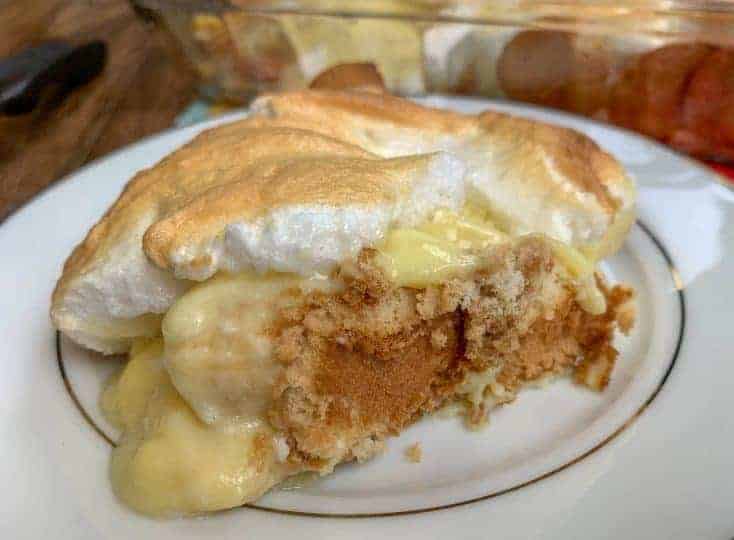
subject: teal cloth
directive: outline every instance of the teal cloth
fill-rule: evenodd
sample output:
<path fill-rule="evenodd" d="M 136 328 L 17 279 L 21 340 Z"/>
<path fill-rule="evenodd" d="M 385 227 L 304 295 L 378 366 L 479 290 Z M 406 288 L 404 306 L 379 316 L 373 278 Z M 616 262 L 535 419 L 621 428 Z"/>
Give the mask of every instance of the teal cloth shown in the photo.
<path fill-rule="evenodd" d="M 210 118 L 209 109 L 210 103 L 200 99 L 191 103 L 183 112 L 178 115 L 174 121 L 174 127 L 184 127 L 195 124 Z"/>

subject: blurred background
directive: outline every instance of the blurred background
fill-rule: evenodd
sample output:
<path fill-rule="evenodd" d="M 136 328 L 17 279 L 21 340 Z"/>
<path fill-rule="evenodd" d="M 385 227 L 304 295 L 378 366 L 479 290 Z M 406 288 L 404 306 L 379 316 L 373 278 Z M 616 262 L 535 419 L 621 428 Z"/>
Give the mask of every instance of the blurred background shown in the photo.
<path fill-rule="evenodd" d="M 358 88 L 407 95 L 438 93 L 516 100 L 563 110 L 634 130 L 702 161 L 734 180 L 734 2 L 655 0 L 538 1 L 356 0 L 5 0 L 0 11 L 0 220 L 55 179 L 112 150 L 169 127 L 199 121 L 246 105 L 257 93 L 295 88 Z"/>

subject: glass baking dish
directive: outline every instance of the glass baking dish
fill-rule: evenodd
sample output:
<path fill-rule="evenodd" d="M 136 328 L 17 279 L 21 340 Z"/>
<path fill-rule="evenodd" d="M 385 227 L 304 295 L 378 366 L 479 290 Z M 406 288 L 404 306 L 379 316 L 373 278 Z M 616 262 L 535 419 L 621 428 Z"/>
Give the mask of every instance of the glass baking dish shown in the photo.
<path fill-rule="evenodd" d="M 283 0 L 133 0 L 138 8 L 154 16 L 179 42 L 201 78 L 203 94 L 213 99 L 245 103 L 261 92 L 314 86 L 329 87 L 384 85 L 388 91 L 403 95 L 442 93 L 512 99 L 560 109 L 606 121 L 641 132 L 698 157 L 734 163 L 734 3 L 691 1 L 594 1 L 590 2 L 391 0 Z"/>

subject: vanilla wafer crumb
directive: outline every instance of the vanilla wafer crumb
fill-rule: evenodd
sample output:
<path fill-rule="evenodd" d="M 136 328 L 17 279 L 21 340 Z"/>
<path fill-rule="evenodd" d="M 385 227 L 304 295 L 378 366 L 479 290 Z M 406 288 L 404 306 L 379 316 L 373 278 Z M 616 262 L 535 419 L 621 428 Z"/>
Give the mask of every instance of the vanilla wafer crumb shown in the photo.
<path fill-rule="evenodd" d="M 422 459 L 422 448 L 420 443 L 414 443 L 405 449 L 405 455 L 409 462 L 414 463 L 420 463 Z"/>

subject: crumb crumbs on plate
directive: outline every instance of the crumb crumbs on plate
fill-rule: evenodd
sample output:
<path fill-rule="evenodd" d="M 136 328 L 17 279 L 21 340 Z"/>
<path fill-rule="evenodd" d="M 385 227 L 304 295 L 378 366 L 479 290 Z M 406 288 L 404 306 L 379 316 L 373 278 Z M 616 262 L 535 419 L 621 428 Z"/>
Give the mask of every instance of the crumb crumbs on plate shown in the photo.
<path fill-rule="evenodd" d="M 408 460 L 412 463 L 420 463 L 422 459 L 422 449 L 420 443 L 414 443 L 405 449 L 405 455 Z"/>

